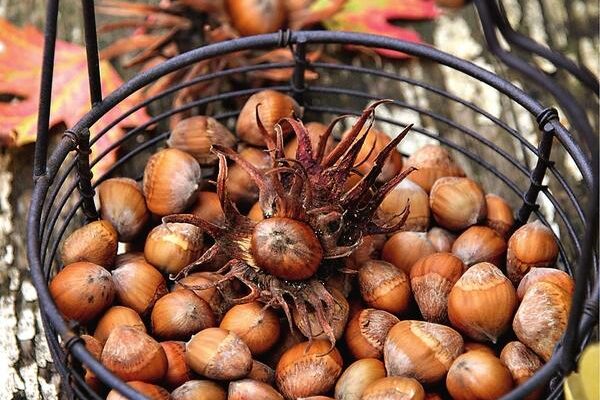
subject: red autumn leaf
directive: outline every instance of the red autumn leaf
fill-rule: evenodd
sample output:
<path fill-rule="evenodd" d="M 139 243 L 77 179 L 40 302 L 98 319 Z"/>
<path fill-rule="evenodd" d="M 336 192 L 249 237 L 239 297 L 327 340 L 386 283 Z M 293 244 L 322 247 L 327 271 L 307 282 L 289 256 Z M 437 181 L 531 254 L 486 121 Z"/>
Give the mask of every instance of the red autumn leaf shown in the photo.
<path fill-rule="evenodd" d="M 0 102 L 0 145 L 20 145 L 35 142 L 42 58 L 43 35 L 33 26 L 17 27 L 0 17 L 0 86 L 0 95 L 15 97 L 11 102 Z M 50 127 L 62 122 L 70 128 L 90 109 L 90 102 L 85 49 L 78 45 L 58 40 L 56 44 L 51 110 Z M 94 147 L 94 153 L 98 154 L 123 135 L 126 127 L 136 126 L 150 119 L 143 108 L 127 118 L 101 138 Z M 123 81 L 109 62 L 101 61 L 100 66 L 103 94 L 108 94 L 122 85 Z M 91 129 L 92 136 L 100 129 L 137 103 L 136 97 L 128 97 L 104 116 Z M 104 170 L 113 163 L 116 156 L 114 151 L 97 166 L 96 171 Z"/>
<path fill-rule="evenodd" d="M 323 22 L 326 27 L 331 30 L 361 32 L 388 36 L 403 40 L 421 43 L 420 35 L 413 30 L 394 25 L 391 21 L 400 20 L 432 20 L 440 13 L 435 6 L 435 0 L 347 0 L 342 10 Z M 382 49 L 376 49 L 379 53 L 385 56 L 395 58 L 404 58 L 408 55 L 399 52 Z M 317 9 L 327 5 L 331 0 L 319 0 L 312 6 Z"/>

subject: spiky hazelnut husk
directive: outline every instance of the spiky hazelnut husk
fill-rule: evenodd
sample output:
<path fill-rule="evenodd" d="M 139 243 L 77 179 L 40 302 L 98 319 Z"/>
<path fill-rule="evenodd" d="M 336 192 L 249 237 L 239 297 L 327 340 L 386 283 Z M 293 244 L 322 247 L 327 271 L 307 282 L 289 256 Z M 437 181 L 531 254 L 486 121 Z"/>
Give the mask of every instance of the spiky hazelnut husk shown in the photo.
<path fill-rule="evenodd" d="M 413 170 L 408 169 L 382 184 L 376 183 L 386 161 L 409 130 L 410 126 L 386 145 L 374 158 L 372 167 L 359 181 L 349 188 L 347 182 L 351 177 L 370 128 L 376 106 L 386 101 L 379 101 L 367 108 L 340 142 L 327 153 L 326 146 L 334 126 L 341 118 L 334 119 L 313 146 L 311 136 L 300 120 L 283 118 L 275 128 L 275 137 L 259 121 L 258 125 L 271 157 L 271 166 L 265 170 L 257 168 L 231 149 L 216 145 L 212 147 L 219 160 L 217 192 L 224 214 L 223 224 L 215 224 L 190 214 L 177 214 L 163 218 L 163 223 L 186 222 L 197 226 L 214 238 L 214 244 L 199 258 L 181 271 L 174 279 L 179 279 L 196 269 L 201 269 L 215 258 L 225 255 L 229 260 L 219 272 L 224 278 L 196 289 L 201 289 L 235 280 L 247 286 L 248 293 L 242 297 L 229 300 L 235 304 L 257 301 L 283 310 L 291 326 L 293 310 L 297 319 L 309 320 L 309 312 L 316 320 L 333 348 L 336 340 L 334 329 L 331 325 L 340 304 L 325 285 L 326 280 L 338 274 L 351 273 L 345 266 L 345 259 L 362 243 L 362 238 L 371 235 L 392 233 L 400 229 L 408 217 L 409 207 L 393 223 L 385 224 L 374 217 L 379 206 L 387 194 Z M 255 221 L 240 213 L 229 197 L 227 183 L 228 159 L 246 172 L 259 189 L 258 203 L 264 217 L 262 221 Z M 285 159 L 283 144 L 283 131 L 294 131 L 298 144 L 296 159 Z"/>

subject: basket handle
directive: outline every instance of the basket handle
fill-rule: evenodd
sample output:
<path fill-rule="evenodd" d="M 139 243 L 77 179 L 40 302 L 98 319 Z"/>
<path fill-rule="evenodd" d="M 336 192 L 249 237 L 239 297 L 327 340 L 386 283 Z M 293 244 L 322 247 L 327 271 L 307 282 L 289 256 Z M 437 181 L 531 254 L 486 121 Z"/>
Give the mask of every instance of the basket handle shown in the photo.
<path fill-rule="evenodd" d="M 34 180 L 46 174 L 48 149 L 50 114 L 52 95 L 52 89 L 56 43 L 59 0 L 47 0 L 42 67 L 37 126 L 37 137 L 35 147 L 33 175 Z M 102 96 L 99 61 L 94 4 L 94 0 L 81 0 L 83 12 L 87 66 L 91 106 L 102 101 Z M 76 145 L 81 147 L 82 135 L 75 133 Z M 80 153 L 80 157 L 88 156 Z M 89 135 L 87 145 L 89 149 Z"/>

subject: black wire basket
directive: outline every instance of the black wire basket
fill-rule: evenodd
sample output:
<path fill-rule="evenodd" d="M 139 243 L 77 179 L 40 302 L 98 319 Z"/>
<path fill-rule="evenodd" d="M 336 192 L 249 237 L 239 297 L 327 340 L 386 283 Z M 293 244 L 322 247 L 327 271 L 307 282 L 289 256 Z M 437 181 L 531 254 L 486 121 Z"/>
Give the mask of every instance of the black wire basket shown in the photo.
<path fill-rule="evenodd" d="M 566 333 L 550 361 L 529 380 L 503 399 L 520 399 L 539 386 L 545 386 L 548 398 L 560 398 L 562 391 L 562 378 L 574 369 L 579 355 L 597 322 L 599 290 L 598 283 L 597 226 L 598 179 L 597 149 L 584 146 L 590 140 L 579 140 L 560 123 L 556 109 L 546 107 L 506 80 L 469 62 L 427 46 L 370 35 L 330 31 L 281 32 L 243 38 L 202 47 L 180 55 L 136 76 L 105 98 L 101 97 L 93 3 L 84 0 L 84 10 L 92 106 L 89 112 L 62 137 L 48 158 L 48 126 L 54 41 L 56 37 L 57 1 L 49 1 L 38 136 L 34 169 L 35 184 L 28 219 L 28 254 L 33 282 L 38 292 L 47 339 L 67 397 L 87 399 L 100 398 L 84 381 L 82 364 L 90 369 L 107 387 L 116 389 L 131 399 L 145 398 L 107 370 L 86 350 L 76 325 L 63 319 L 48 291 L 47 282 L 61 267 L 57 258 L 57 250 L 65 234 L 85 222 L 98 218 L 93 198 L 96 185 L 116 173 L 139 179 L 140 170 L 133 167 L 168 138 L 169 130 L 159 131 L 168 118 L 179 113 L 197 110 L 214 110 L 213 117 L 230 126 L 240 111 L 235 105 L 265 87 L 228 90 L 158 113 L 146 123 L 129 131 L 119 140 L 92 159 L 89 154 L 100 138 L 139 109 L 157 104 L 182 89 L 200 83 L 234 77 L 241 81 L 254 71 L 291 68 L 293 72 L 291 82 L 270 87 L 291 94 L 305 109 L 307 120 L 325 120 L 340 114 L 358 115 L 369 102 L 383 98 L 392 98 L 385 114 L 376 119 L 390 130 L 401 129 L 414 122 L 413 135 L 437 141 L 448 148 L 468 166 L 475 166 L 485 187 L 511 192 L 517 227 L 527 222 L 531 215 L 550 226 L 539 205 L 542 201 L 552 206 L 556 217 L 553 225 L 560 245 L 559 266 L 575 278 L 576 287 Z M 336 44 L 396 50 L 426 61 L 443 65 L 493 90 L 502 100 L 531 117 L 533 130 L 526 132 L 477 105 L 433 84 L 375 68 L 328 62 L 308 62 L 306 53 L 315 46 Z M 295 57 L 291 62 L 262 64 L 215 71 L 173 86 L 145 100 L 105 125 L 98 127 L 98 120 L 123 100 L 169 73 L 191 66 L 201 61 L 245 50 L 268 50 L 288 47 Z M 119 146 L 119 157 L 106 173 L 92 181 L 91 167 Z M 418 101 L 402 100 L 400 92 L 416 89 L 438 100 L 424 106 Z M 477 129 L 475 121 L 482 121 L 502 140 L 493 140 Z M 554 156 L 572 160 L 575 171 L 552 161 Z M 318 79 L 306 83 L 304 74 L 308 70 L 318 73 Z M 140 135 L 151 125 L 157 132 L 140 141 Z M 400 117 L 408 109 L 416 120 Z M 516 148 L 531 163 L 516 158 Z M 90 138 L 89 131 L 93 126 L 98 133 Z"/>

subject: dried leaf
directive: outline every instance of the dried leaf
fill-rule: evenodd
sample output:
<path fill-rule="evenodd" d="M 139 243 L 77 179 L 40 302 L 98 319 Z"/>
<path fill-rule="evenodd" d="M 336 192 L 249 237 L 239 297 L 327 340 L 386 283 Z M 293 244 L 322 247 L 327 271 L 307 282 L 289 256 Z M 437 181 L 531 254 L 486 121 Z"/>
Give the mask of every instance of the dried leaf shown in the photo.
<path fill-rule="evenodd" d="M 414 42 L 421 42 L 420 35 L 413 30 L 394 25 L 390 22 L 397 20 L 427 20 L 434 19 L 439 13 L 433 0 L 348 0 L 341 11 L 322 22 L 329 30 L 337 30 L 359 32 L 383 35 Z M 383 49 L 376 49 L 379 53 L 385 56 L 395 58 L 406 58 L 407 54 Z M 318 0 L 313 4 L 312 9 L 319 10 L 327 7 L 337 0 Z"/>
<path fill-rule="evenodd" d="M 14 97 L 11 102 L 0 102 L 0 144 L 11 145 L 21 145 L 35 141 L 42 60 L 43 35 L 33 26 L 17 27 L 0 18 L 0 91 L 0 95 Z M 56 44 L 50 126 L 63 122 L 70 128 L 90 109 L 86 57 L 84 47 L 58 40 Z M 125 127 L 136 126 L 145 122 L 149 119 L 145 110 L 141 109 L 122 121 L 99 140 L 94 149 L 97 154 L 123 136 Z M 121 78 L 108 61 L 100 61 L 103 94 L 112 92 L 124 83 Z M 138 102 L 138 97 L 130 96 L 103 116 L 92 128 L 92 135 Z M 98 165 L 96 172 L 103 170 L 113 163 L 116 156 L 114 151 Z"/>

